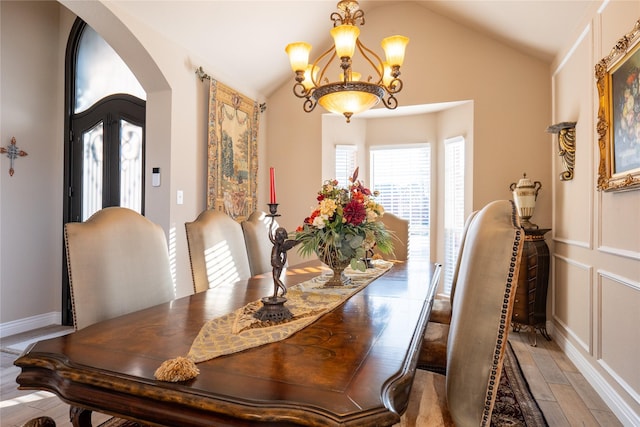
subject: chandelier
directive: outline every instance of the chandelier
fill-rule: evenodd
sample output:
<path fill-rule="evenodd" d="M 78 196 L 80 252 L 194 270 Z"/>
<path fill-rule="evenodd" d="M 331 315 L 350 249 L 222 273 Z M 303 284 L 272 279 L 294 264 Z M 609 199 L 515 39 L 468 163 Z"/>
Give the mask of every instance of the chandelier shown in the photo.
<path fill-rule="evenodd" d="M 399 78 L 401 66 L 404 60 L 405 48 L 409 41 L 407 37 L 398 35 L 387 37 L 381 43 L 387 61 L 382 61 L 378 55 L 358 40 L 360 30 L 357 24 L 364 26 L 364 14 L 356 0 L 340 0 L 336 6 L 341 12 L 333 12 L 330 17 L 333 22 L 333 27 L 330 32 L 335 44 L 318 57 L 313 64 L 309 64 L 309 54 L 312 46 L 305 42 L 298 42 L 287 45 L 286 49 L 296 80 L 292 91 L 299 98 L 304 98 L 303 108 L 305 112 L 312 112 L 318 103 L 328 111 L 344 115 L 348 124 L 352 115 L 368 110 L 378 104 L 381 100 L 386 108 L 395 109 L 398 104 L 395 94 L 402 90 L 403 84 Z M 370 75 L 364 80 L 360 79 L 364 73 L 352 69 L 354 55 L 357 49 L 365 64 L 369 63 Z M 331 80 L 326 72 L 335 59 L 342 71 L 336 74 L 336 80 Z"/>

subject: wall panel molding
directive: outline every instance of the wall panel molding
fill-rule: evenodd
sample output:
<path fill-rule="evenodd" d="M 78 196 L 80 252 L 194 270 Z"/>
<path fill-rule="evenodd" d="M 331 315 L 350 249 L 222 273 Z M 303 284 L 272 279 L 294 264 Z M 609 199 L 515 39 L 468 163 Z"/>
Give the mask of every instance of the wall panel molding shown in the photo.
<path fill-rule="evenodd" d="M 616 371 L 605 362 L 601 359 L 598 359 L 598 364 L 615 380 L 617 384 L 621 387 L 628 393 L 630 397 L 634 399 L 636 403 L 640 404 L 640 394 L 620 376 L 616 372 Z M 640 425 L 640 424 L 633 424 L 636 425 Z"/>
<path fill-rule="evenodd" d="M 592 266 L 558 254 L 553 253 L 553 269 L 552 303 L 551 306 L 553 319 L 572 339 L 582 347 L 585 352 L 593 355 L 594 349 L 594 317 L 595 313 L 594 306 L 594 295 L 593 268 Z M 586 337 L 581 336 L 580 333 L 573 329 L 563 320 L 559 317 L 558 310 L 559 303 L 556 298 L 558 290 L 556 276 L 558 274 L 558 265 L 564 263 L 568 268 L 583 272 L 584 276 L 584 280 L 587 284 L 587 317 L 587 326 Z M 572 283 L 566 283 L 567 288 L 572 288 Z"/>
<path fill-rule="evenodd" d="M 581 33 L 577 38 L 566 54 L 561 60 L 556 68 L 552 71 L 552 76 L 554 76 L 560 72 L 573 55 L 577 48 L 591 31 L 593 26 L 589 22 L 585 27 Z"/>
<path fill-rule="evenodd" d="M 615 367 L 606 362 L 603 355 L 603 342 L 602 338 L 604 335 L 603 326 L 604 312 L 603 297 L 604 287 L 603 280 L 607 280 L 617 285 L 630 289 L 637 294 L 637 299 L 640 300 L 640 282 L 603 269 L 596 270 L 597 280 L 597 294 L 598 298 L 597 305 L 597 310 L 599 322 L 597 327 L 598 337 L 596 347 L 596 358 L 597 362 L 639 405 L 640 403 L 640 394 L 634 386 L 626 381 L 623 376 L 619 374 Z M 610 292 L 615 293 L 615 289 L 611 289 Z M 635 340 L 630 340 L 635 343 Z"/>
<path fill-rule="evenodd" d="M 558 345 L 577 368 L 587 381 L 595 390 L 597 394 L 601 397 L 622 423 L 623 425 L 634 426 L 640 426 L 640 415 L 635 413 L 633 409 L 628 405 L 620 394 L 618 394 L 609 382 L 598 371 L 590 362 L 567 338 L 560 333 L 552 335 Z"/>
<path fill-rule="evenodd" d="M 564 55 L 560 58 L 551 73 L 552 107 L 552 122 L 576 121 L 576 152 L 575 179 L 566 182 L 559 179 L 558 137 L 553 135 L 550 142 L 553 146 L 551 161 L 552 169 L 552 240 L 565 244 L 593 250 L 595 239 L 593 225 L 595 211 L 594 207 L 595 203 L 593 191 L 585 192 L 579 199 L 572 190 L 592 183 L 594 178 L 593 157 L 593 118 L 585 111 L 595 111 L 594 103 L 598 98 L 594 95 L 595 85 L 591 84 L 592 79 L 593 47 L 594 40 L 593 25 L 590 20 L 582 28 Z M 578 81 L 583 85 L 589 84 L 589 92 L 567 92 L 564 87 L 570 79 Z M 571 219 L 558 214 L 559 205 L 567 208 L 575 214 Z M 579 215 L 579 221 L 572 221 Z"/>
<path fill-rule="evenodd" d="M 568 239 L 554 235 L 553 237 L 553 241 L 556 242 L 565 244 L 569 246 L 579 247 L 589 249 L 593 248 L 592 247 L 590 243 L 586 241 L 575 240 L 573 239 Z"/>
<path fill-rule="evenodd" d="M 608 246 L 600 245 L 602 246 L 598 246 L 598 250 L 601 252 L 618 256 L 628 258 L 635 260 L 640 260 L 640 252 L 627 250 Z"/>

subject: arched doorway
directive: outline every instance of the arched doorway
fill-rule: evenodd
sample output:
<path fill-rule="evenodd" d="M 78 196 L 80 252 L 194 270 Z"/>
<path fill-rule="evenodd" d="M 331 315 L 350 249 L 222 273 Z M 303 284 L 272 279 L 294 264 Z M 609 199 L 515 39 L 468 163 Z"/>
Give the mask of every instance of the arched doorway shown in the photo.
<path fill-rule="evenodd" d="M 79 18 L 74 24 L 67 43 L 65 77 L 65 135 L 69 135 L 65 143 L 64 190 L 64 205 L 63 222 L 84 221 L 97 211 L 107 206 L 126 206 L 144 215 L 144 182 L 146 94 L 135 77 L 113 49 L 89 26 Z M 66 266 L 64 261 L 62 324 L 72 324 L 72 311 Z"/>

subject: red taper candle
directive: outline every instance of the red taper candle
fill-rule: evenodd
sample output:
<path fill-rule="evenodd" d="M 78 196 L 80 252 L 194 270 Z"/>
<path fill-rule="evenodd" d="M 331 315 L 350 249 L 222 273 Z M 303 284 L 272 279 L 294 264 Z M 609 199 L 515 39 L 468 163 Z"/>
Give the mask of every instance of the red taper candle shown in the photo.
<path fill-rule="evenodd" d="M 271 167 L 270 170 L 270 203 L 273 204 L 277 204 L 276 200 L 275 181 L 275 171 L 273 167 Z"/>

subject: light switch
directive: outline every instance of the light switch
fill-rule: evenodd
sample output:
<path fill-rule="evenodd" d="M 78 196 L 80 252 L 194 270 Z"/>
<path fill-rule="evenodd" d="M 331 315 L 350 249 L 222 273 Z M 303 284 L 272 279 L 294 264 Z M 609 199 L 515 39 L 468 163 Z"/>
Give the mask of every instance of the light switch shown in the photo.
<path fill-rule="evenodd" d="M 152 170 L 152 186 L 155 187 L 159 187 L 160 185 L 160 168 L 158 167 L 153 167 Z"/>
<path fill-rule="evenodd" d="M 178 190 L 177 193 L 177 203 L 178 205 L 182 205 L 183 203 L 183 192 L 182 190 Z"/>

